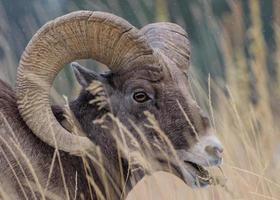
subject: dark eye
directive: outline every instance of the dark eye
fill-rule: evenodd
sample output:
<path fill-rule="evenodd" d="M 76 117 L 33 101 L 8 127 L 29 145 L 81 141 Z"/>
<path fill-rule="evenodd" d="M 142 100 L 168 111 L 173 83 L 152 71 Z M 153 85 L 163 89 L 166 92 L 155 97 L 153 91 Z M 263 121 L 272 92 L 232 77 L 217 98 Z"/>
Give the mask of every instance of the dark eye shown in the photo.
<path fill-rule="evenodd" d="M 133 95 L 133 99 L 139 103 L 143 103 L 149 100 L 150 98 L 145 92 L 141 91 L 137 92 L 136 91 Z"/>

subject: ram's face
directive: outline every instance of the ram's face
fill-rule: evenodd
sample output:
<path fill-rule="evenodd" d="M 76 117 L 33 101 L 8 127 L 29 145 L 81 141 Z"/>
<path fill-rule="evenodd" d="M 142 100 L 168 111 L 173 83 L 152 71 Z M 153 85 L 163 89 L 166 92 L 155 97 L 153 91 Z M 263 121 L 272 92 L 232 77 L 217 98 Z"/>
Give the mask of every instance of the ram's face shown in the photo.
<path fill-rule="evenodd" d="M 153 77 L 151 78 L 145 70 L 140 70 L 128 73 L 124 73 L 120 76 L 112 74 L 109 81 L 115 86 L 106 86 L 109 95 L 109 99 L 113 113 L 118 118 L 127 126 L 141 144 L 141 137 L 129 122 L 131 121 L 140 128 L 151 145 L 156 149 L 160 146 L 161 148 L 167 147 L 166 143 L 162 142 L 157 131 L 153 128 L 146 126 L 152 123 L 147 118 L 147 113 L 152 114 L 162 130 L 174 148 L 179 159 L 180 164 L 176 162 L 175 167 L 179 174 L 190 186 L 196 187 L 208 185 L 211 181 L 207 171 L 203 167 L 220 165 L 222 160 L 221 156 L 223 149 L 219 141 L 211 128 L 208 117 L 205 116 L 200 108 L 192 98 L 187 76 L 185 73 L 174 65 L 164 67 L 162 72 L 158 74 L 158 78 Z"/>

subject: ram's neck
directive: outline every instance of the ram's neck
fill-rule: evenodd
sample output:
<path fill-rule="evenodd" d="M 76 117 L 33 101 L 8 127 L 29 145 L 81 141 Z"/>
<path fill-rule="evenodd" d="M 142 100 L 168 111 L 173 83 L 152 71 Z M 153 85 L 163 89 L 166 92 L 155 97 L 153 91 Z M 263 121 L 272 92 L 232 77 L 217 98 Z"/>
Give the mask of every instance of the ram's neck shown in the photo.
<path fill-rule="evenodd" d="M 79 97 L 74 101 L 69 104 L 71 112 L 74 116 L 74 121 L 78 122 L 78 124 L 74 124 L 81 129 L 96 145 L 98 145 L 106 158 L 107 162 L 106 168 L 110 172 L 112 176 L 116 176 L 117 182 L 121 179 L 125 180 L 128 178 L 126 192 L 129 192 L 136 183 L 141 180 L 144 175 L 141 171 L 133 170 L 135 174 L 131 174 L 128 170 L 131 166 L 129 168 L 128 160 L 124 159 L 119 160 L 118 152 L 116 147 L 115 140 L 111 132 L 106 129 L 101 128 L 100 124 L 92 123 L 97 119 L 99 119 L 109 111 L 105 108 L 100 110 L 96 104 L 89 103 L 96 98 L 87 91 L 82 91 Z M 71 129 L 71 125 L 68 124 L 68 122 L 65 123 L 66 118 L 64 117 L 66 112 L 59 108 L 53 107 L 53 110 L 56 116 L 58 121 L 67 129 Z M 133 175 L 133 180 L 126 176 L 132 177 Z M 120 177 L 121 174 L 125 177 Z M 119 172 L 122 170 L 123 174 Z M 122 169 L 120 169 L 121 165 Z"/>

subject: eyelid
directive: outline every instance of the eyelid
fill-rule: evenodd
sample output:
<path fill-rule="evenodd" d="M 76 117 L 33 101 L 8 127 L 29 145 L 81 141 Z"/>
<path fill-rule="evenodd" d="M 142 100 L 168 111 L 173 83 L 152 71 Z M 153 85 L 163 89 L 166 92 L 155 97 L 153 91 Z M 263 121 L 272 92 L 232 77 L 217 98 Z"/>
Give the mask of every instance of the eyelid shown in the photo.
<path fill-rule="evenodd" d="M 138 92 L 147 92 L 142 88 L 135 88 L 133 91 L 135 92 L 133 93 Z"/>

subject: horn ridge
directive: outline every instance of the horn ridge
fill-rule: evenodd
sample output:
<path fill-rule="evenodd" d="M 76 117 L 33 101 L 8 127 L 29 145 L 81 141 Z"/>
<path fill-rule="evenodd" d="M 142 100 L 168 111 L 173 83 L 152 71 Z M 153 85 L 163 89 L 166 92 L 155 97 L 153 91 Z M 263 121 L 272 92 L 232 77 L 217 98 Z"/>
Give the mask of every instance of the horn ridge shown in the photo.
<path fill-rule="evenodd" d="M 16 90 L 19 111 L 26 123 L 36 136 L 46 143 L 55 148 L 74 154 L 89 150 L 93 148 L 92 142 L 86 137 L 74 135 L 69 132 L 60 125 L 51 111 L 49 95 L 54 79 L 64 65 L 78 59 L 84 59 L 91 58 L 105 64 L 113 71 L 119 71 L 124 65 L 133 66 L 135 62 L 148 62 L 144 58 L 140 59 L 141 55 L 149 57 L 149 62 L 154 62 L 151 58 L 153 51 L 143 35 L 135 27 L 131 25 L 125 20 L 112 14 L 100 12 L 84 11 L 76 11 L 53 20 L 45 24 L 31 39 L 22 55 L 19 65 L 17 77 Z"/>

